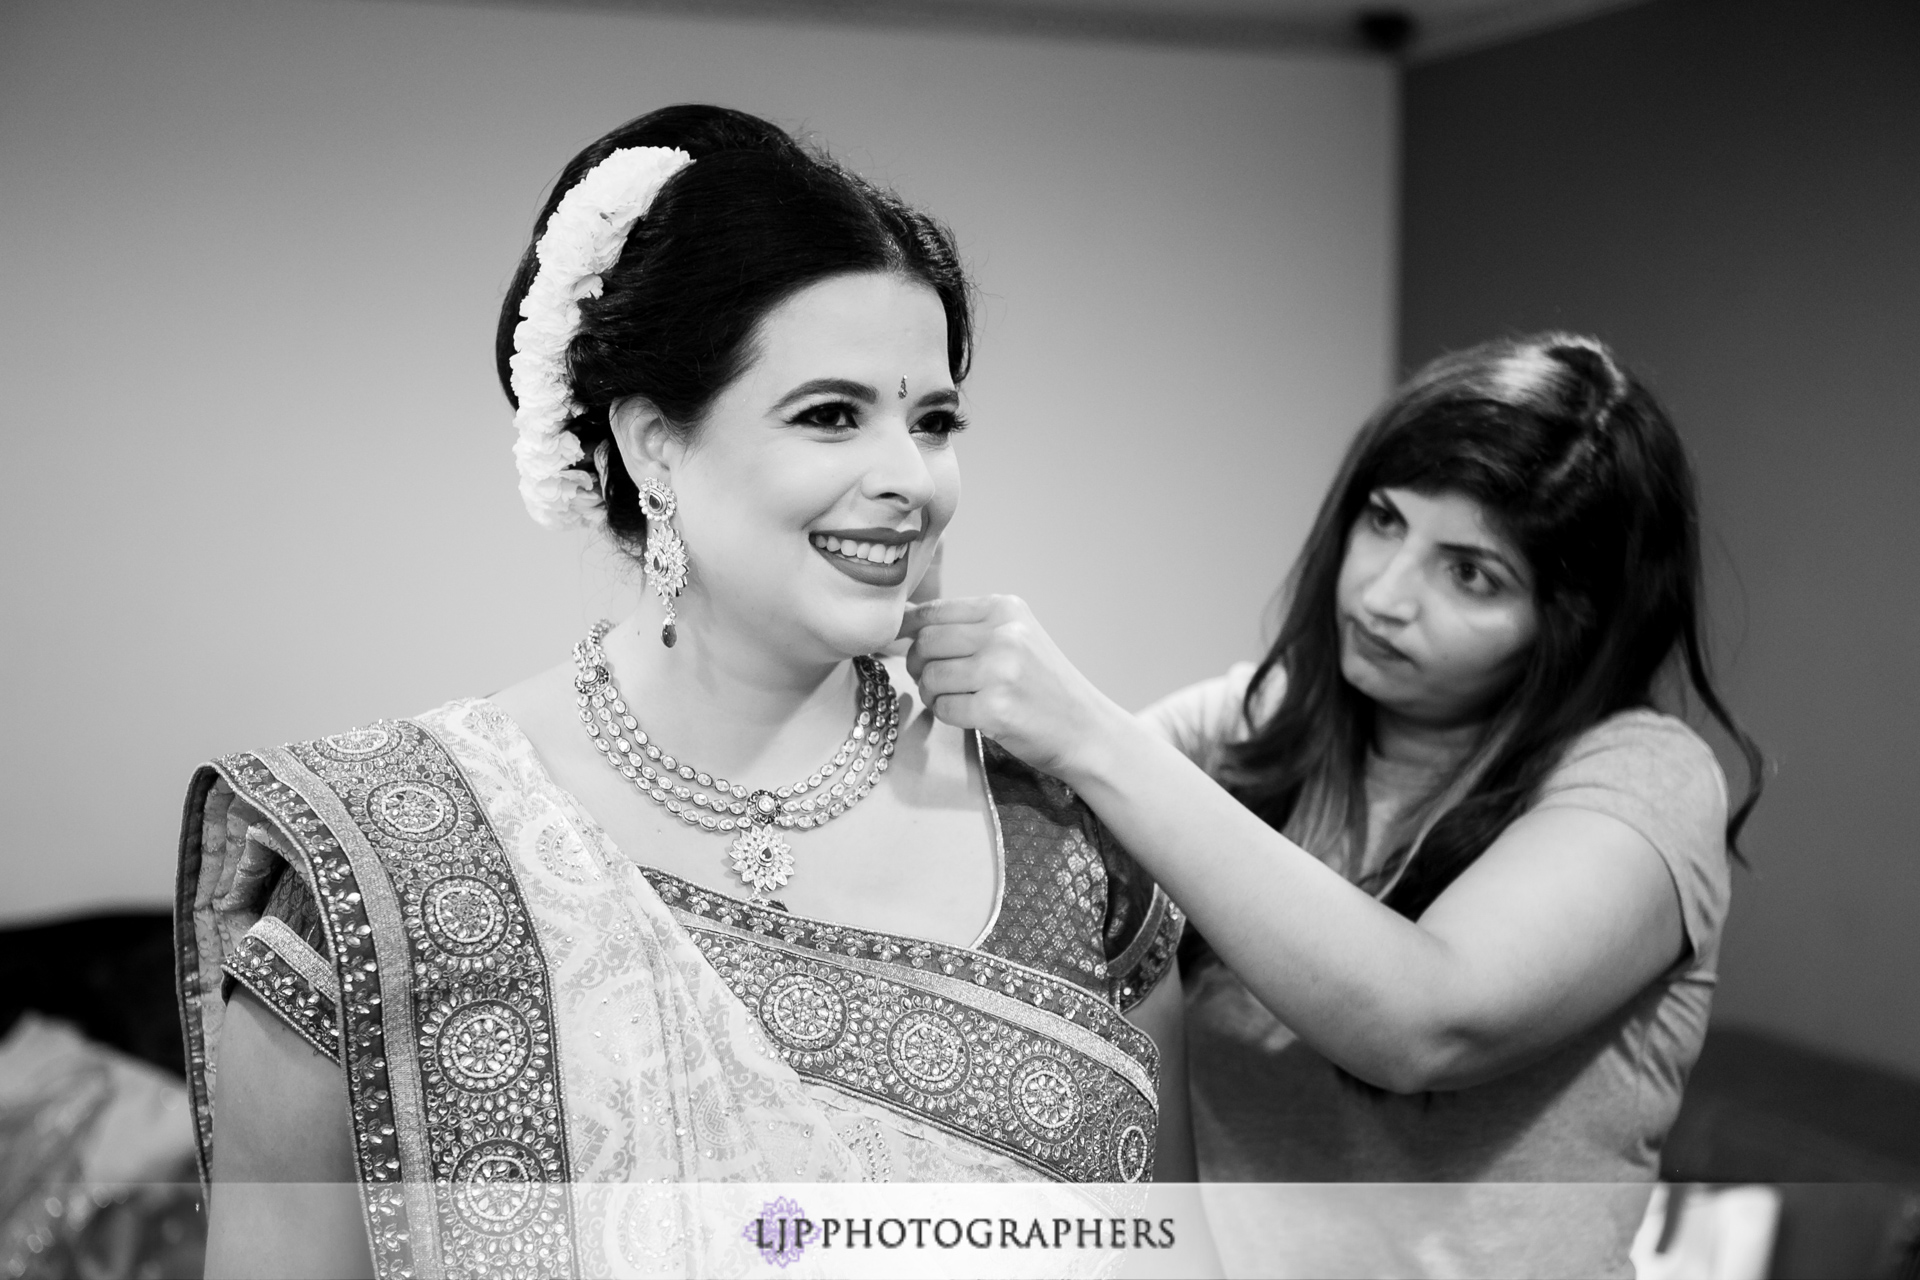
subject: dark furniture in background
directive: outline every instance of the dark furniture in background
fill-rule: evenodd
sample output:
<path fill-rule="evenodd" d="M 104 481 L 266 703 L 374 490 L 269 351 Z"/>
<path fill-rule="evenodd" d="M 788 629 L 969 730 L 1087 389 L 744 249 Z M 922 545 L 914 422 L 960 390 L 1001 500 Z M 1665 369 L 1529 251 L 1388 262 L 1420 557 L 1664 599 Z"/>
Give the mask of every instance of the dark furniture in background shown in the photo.
<path fill-rule="evenodd" d="M 1718 1027 L 1711 1030 L 1663 1154 L 1663 1178 L 1678 1183 L 1768 1183 L 1780 1186 L 1784 1200 L 1770 1274 L 1784 1280 L 1818 1277 L 1887 1277 L 1920 1280 L 1920 1082 L 1872 1067 L 1844 1061 L 1746 1028 Z"/>
<path fill-rule="evenodd" d="M 0 1111 L 0 1274 L 28 1280 L 134 1280 L 199 1276 L 204 1270 L 205 1214 L 183 1110 L 167 1110 L 170 1093 L 183 1095 L 181 1030 L 173 993 L 172 919 L 167 912 L 123 912 L 0 929 L 0 1031 L 9 1041 Z M 102 1133 L 123 1134 L 131 1145 L 109 1151 L 109 1164 L 94 1163 Z M 127 1056 L 159 1071 L 130 1067 Z M 31 1028 L 20 1025 L 26 1013 L 35 1014 Z"/>
<path fill-rule="evenodd" d="M 0 1036 L 6 1033 L 26 1008 L 71 1023 L 92 1039 L 184 1077 L 181 1026 L 174 994 L 173 919 L 168 911 L 129 911 L 79 917 L 0 929 Z"/>

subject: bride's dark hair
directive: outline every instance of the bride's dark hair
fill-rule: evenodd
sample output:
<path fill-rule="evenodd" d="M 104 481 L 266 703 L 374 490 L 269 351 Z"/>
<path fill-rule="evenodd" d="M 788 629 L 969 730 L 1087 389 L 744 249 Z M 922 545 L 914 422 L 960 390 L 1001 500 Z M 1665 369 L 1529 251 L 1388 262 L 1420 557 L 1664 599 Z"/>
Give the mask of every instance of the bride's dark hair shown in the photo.
<path fill-rule="evenodd" d="M 1671 670 L 1682 693 L 1689 687 L 1746 759 L 1749 787 L 1726 827 L 1731 849 L 1763 786 L 1761 752 L 1728 711 L 1711 678 L 1701 632 L 1699 535 L 1693 474 L 1678 436 L 1657 400 L 1593 338 L 1552 333 L 1490 343 L 1439 358 L 1418 371 L 1370 418 L 1349 450 L 1289 579 L 1287 610 L 1280 635 L 1254 676 L 1245 706 L 1255 732 L 1231 752 L 1222 779 L 1249 808 L 1323 857 L 1350 847 L 1364 829 L 1366 805 L 1362 776 L 1373 727 L 1373 704 L 1342 676 L 1336 588 L 1350 533 L 1373 492 L 1384 487 L 1466 495 L 1477 502 L 1526 559 L 1533 576 L 1539 627 L 1520 675 L 1494 712 L 1478 746 L 1412 825 L 1399 831 L 1381 883 L 1366 885 L 1408 918 L 1416 918 L 1524 811 L 1573 738 L 1618 711 L 1653 705 L 1658 677 Z M 1269 719 L 1259 718 L 1262 684 L 1284 673 L 1284 694 Z"/>
<path fill-rule="evenodd" d="M 971 292 L 950 232 L 933 219 L 795 142 L 786 132 L 757 117 L 719 106 L 681 105 L 662 108 L 619 126 L 581 151 L 563 170 L 536 220 L 532 237 L 503 301 L 495 342 L 498 377 L 514 404 L 509 365 L 521 302 L 539 268 L 534 248 L 563 195 L 615 150 L 636 147 L 680 148 L 695 161 L 671 178 L 629 234 L 617 264 L 604 275 L 601 296 L 580 301 L 580 327 L 566 356 L 574 398 L 583 408 L 567 425 L 587 452 L 579 467 L 590 470 L 595 447 L 610 440 L 609 407 L 624 396 L 643 395 L 680 431 L 697 429 L 716 395 L 736 378 L 754 355 L 753 339 L 765 314 L 797 291 L 835 275 L 875 271 L 895 273 L 933 288 L 946 314 L 950 376 L 963 380 L 971 357 Z M 633 544 L 645 539 L 636 485 L 620 466 L 611 466 L 607 494 L 608 528 Z"/>

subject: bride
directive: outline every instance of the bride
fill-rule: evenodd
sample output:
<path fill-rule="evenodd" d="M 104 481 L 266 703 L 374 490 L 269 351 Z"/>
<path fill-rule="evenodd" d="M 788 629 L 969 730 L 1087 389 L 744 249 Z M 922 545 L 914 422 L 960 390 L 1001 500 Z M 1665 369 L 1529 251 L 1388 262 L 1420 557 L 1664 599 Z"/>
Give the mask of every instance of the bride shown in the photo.
<path fill-rule="evenodd" d="M 935 722 L 870 654 L 891 641 L 959 500 L 957 389 L 970 354 L 969 289 L 946 230 L 749 115 L 686 105 L 644 115 L 588 146 L 562 173 L 504 303 L 497 356 L 516 418 L 522 495 L 543 525 L 596 524 L 641 562 L 654 595 L 618 626 L 596 626 L 568 661 L 493 695 L 301 744 L 225 757 L 194 779 L 182 845 L 181 980 L 202 1164 L 211 1181 L 210 1274 L 598 1274 L 640 1266 L 632 1247 L 660 1225 L 581 1209 L 567 1182 L 1144 1179 L 1192 1176 L 1179 1045 L 1178 912 L 1067 790 L 981 739 Z"/>

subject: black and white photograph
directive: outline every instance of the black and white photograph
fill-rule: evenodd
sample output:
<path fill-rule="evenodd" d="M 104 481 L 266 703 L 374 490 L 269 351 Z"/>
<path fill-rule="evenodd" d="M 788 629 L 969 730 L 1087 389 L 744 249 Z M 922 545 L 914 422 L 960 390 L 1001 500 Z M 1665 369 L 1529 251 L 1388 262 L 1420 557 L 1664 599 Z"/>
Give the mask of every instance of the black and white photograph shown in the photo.
<path fill-rule="evenodd" d="M 1920 679 L 1920 9 L 1915 0 L 134 0 L 0 0 L 0 405 L 6 441 L 0 970 L 0 1279 L 1105 1276 L 1916 1280 L 1920 1275 L 1920 840 Z"/>

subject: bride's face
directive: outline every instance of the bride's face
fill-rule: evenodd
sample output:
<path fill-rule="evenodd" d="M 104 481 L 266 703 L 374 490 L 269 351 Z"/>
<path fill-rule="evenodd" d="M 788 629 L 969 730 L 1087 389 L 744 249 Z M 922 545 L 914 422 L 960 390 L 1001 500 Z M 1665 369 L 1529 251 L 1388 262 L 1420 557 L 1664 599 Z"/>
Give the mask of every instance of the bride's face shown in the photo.
<path fill-rule="evenodd" d="M 938 295 L 925 285 L 886 273 L 837 276 L 805 288 L 770 312 L 759 328 L 756 358 L 718 397 L 690 442 L 667 441 L 657 455 L 679 500 L 675 523 L 688 549 L 691 583 L 679 606 L 687 626 L 719 628 L 801 660 L 834 660 L 880 648 L 895 638 L 908 597 L 926 572 L 959 499 L 960 479 L 952 438 L 961 425 L 956 391 L 948 369 L 946 320 Z"/>

